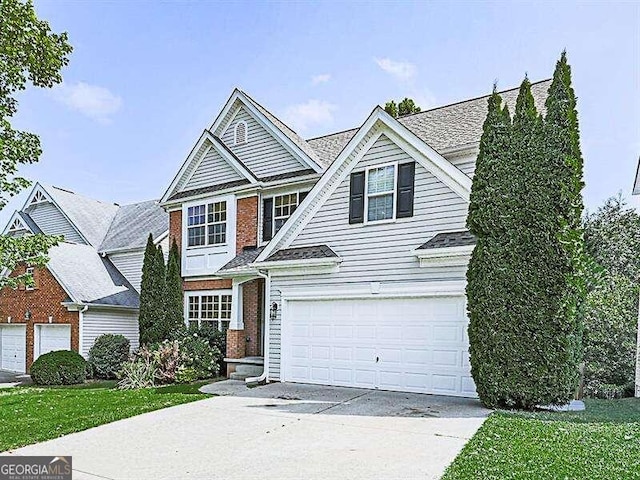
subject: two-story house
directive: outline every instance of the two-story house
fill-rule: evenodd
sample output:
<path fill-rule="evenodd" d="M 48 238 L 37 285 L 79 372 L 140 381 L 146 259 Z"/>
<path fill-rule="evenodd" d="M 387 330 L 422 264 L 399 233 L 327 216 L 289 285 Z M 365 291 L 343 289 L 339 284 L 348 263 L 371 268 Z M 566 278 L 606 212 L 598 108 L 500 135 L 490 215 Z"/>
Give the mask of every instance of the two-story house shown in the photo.
<path fill-rule="evenodd" d="M 303 139 L 245 93 L 236 89 L 210 127 L 204 131 L 160 202 L 170 213 L 170 236 L 181 245 L 187 323 L 210 323 L 227 332 L 228 373 L 247 363 L 260 363 L 261 376 L 249 380 L 274 380 L 465 396 L 476 396 L 469 365 L 465 289 L 466 268 L 474 243 L 465 226 L 471 184 L 488 97 L 477 98 L 394 119 L 377 106 L 360 127 L 316 138 Z M 543 108 L 550 80 L 531 85 L 538 108 Z M 518 91 L 514 89 L 500 93 L 512 110 Z"/>
<path fill-rule="evenodd" d="M 64 189 L 37 183 L 32 189 L 22 209 L 14 212 L 2 234 L 18 236 L 42 233 L 50 235 L 62 235 L 64 240 L 49 251 L 50 260 L 46 268 L 38 269 L 23 265 L 13 272 L 2 271 L 2 275 L 20 275 L 30 268 L 36 285 L 15 290 L 8 288 L 0 289 L 0 370 L 26 372 L 38 356 L 53 350 L 74 350 L 86 357 L 96 338 L 103 333 L 122 334 L 130 340 L 132 349 L 138 346 L 138 324 L 139 292 L 145 244 L 149 233 L 168 251 L 168 214 L 154 201 L 122 206 L 85 197 Z"/>

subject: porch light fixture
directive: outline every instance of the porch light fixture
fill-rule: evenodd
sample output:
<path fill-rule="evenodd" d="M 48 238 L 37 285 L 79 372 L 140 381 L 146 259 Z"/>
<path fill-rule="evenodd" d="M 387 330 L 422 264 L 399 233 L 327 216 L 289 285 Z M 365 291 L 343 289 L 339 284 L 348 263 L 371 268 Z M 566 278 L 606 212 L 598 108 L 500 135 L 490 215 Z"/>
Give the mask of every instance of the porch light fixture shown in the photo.
<path fill-rule="evenodd" d="M 270 310 L 270 318 L 271 320 L 275 320 L 277 315 L 278 307 L 277 303 L 275 302 L 273 303 L 272 304 Z"/>
<path fill-rule="evenodd" d="M 31 312 L 28 310 L 26 310 L 24 318 L 26 319 L 24 320 L 30 320 L 32 316 Z"/>
<path fill-rule="evenodd" d="M 49 316 L 48 319 L 48 320 L 50 324 L 53 323 L 53 316 Z"/>

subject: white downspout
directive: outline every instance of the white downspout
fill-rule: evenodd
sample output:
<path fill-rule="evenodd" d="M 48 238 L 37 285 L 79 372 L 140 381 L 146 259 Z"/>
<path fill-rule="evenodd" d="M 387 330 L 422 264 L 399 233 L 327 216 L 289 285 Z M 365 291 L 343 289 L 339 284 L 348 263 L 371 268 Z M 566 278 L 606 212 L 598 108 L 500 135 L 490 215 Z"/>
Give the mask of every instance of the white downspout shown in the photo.
<path fill-rule="evenodd" d="M 78 347 L 79 353 L 82 355 L 83 336 L 84 332 L 84 325 L 83 327 L 84 320 L 84 316 L 83 314 L 87 311 L 89 307 L 88 305 L 84 305 L 82 309 L 79 310 L 79 332 Z"/>
<path fill-rule="evenodd" d="M 265 289 L 263 313 L 264 317 L 264 337 L 263 356 L 264 360 L 263 371 L 261 375 L 257 377 L 250 377 L 245 380 L 246 384 L 258 384 L 264 382 L 268 382 L 269 354 L 270 319 L 270 295 L 271 281 L 269 273 L 264 273 L 258 270 L 256 274 L 265 279 Z"/>

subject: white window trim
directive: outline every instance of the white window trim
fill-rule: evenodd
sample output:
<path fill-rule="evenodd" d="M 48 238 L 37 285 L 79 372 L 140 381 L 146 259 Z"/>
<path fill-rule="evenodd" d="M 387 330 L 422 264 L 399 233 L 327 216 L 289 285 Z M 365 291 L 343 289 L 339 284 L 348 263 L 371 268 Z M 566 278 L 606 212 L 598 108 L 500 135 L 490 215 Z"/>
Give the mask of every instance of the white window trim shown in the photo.
<path fill-rule="evenodd" d="M 191 321 L 196 321 L 196 319 L 189 319 L 189 299 L 193 297 L 198 297 L 199 299 L 198 303 L 199 307 L 197 320 L 199 328 L 200 328 L 203 322 L 209 322 L 213 324 L 217 324 L 218 330 L 222 332 L 222 321 L 229 321 L 229 328 L 231 327 L 233 314 L 233 307 L 234 299 L 232 294 L 232 290 L 226 289 L 221 289 L 217 290 L 208 290 L 186 291 L 184 297 L 184 320 L 185 324 L 188 328 Z M 221 318 L 203 319 L 201 318 L 202 310 L 202 302 L 201 297 L 206 296 L 222 296 L 227 295 L 231 297 L 231 303 L 230 318 Z"/>
<path fill-rule="evenodd" d="M 376 224 L 393 223 L 396 221 L 397 197 L 397 184 L 398 162 L 388 162 L 390 163 L 381 164 L 369 167 L 365 171 L 365 181 L 363 225 L 370 224 Z M 369 198 L 368 187 L 369 171 L 384 168 L 390 166 L 394 166 L 393 190 L 389 192 L 371 194 L 371 196 L 383 196 L 392 193 L 392 217 L 388 219 L 376 220 L 368 220 L 368 210 Z"/>
<path fill-rule="evenodd" d="M 247 123 L 243 120 L 238 122 L 237 122 L 234 128 L 234 145 L 243 145 L 248 143 L 249 141 L 248 127 Z M 238 142 L 238 129 L 240 125 L 244 126 L 245 135 L 244 140 L 243 142 Z"/>
<path fill-rule="evenodd" d="M 227 246 L 228 242 L 229 236 L 228 220 L 229 214 L 229 203 L 226 199 L 220 200 L 206 201 L 203 203 L 196 203 L 186 206 L 186 225 L 185 229 L 186 247 L 189 250 L 204 248 Z M 210 204 L 225 203 L 225 222 L 208 222 L 208 209 Z M 225 242 L 219 243 L 208 243 L 209 237 L 209 226 L 225 223 Z M 202 245 L 197 245 L 189 246 L 189 228 L 193 228 L 196 227 L 205 227 L 205 243 Z M 205 223 L 196 225 L 188 225 L 189 215 L 189 209 L 194 207 L 204 206 Z M 215 219 L 215 209 L 214 211 L 214 221 Z"/>
<path fill-rule="evenodd" d="M 34 279 L 34 286 L 31 286 L 25 285 L 25 290 L 30 291 L 32 291 L 36 289 L 35 282 L 35 271 L 34 267 L 27 267 L 25 273 L 29 273 L 31 274 L 33 279 Z"/>

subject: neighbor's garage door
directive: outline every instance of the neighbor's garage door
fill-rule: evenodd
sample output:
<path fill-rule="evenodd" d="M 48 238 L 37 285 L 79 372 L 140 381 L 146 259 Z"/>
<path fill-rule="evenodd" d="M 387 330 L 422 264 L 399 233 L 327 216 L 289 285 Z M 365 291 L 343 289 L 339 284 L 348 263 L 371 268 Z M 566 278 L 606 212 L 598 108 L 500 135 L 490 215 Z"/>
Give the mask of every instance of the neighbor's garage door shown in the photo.
<path fill-rule="evenodd" d="M 426 393 L 472 397 L 476 396 L 475 386 L 471 377 L 468 356 L 467 321 L 464 296 L 449 297 L 323 300 L 288 300 L 283 326 L 283 365 L 284 381 Z"/>
<path fill-rule="evenodd" d="M 36 346 L 35 359 L 39 356 L 52 351 L 65 350 L 71 350 L 71 338 L 70 325 L 60 325 L 46 324 L 44 325 L 36 325 Z"/>
<path fill-rule="evenodd" d="M 5 325 L 0 328 L 0 369 L 22 373 L 26 372 L 26 327 L 23 325 Z"/>

